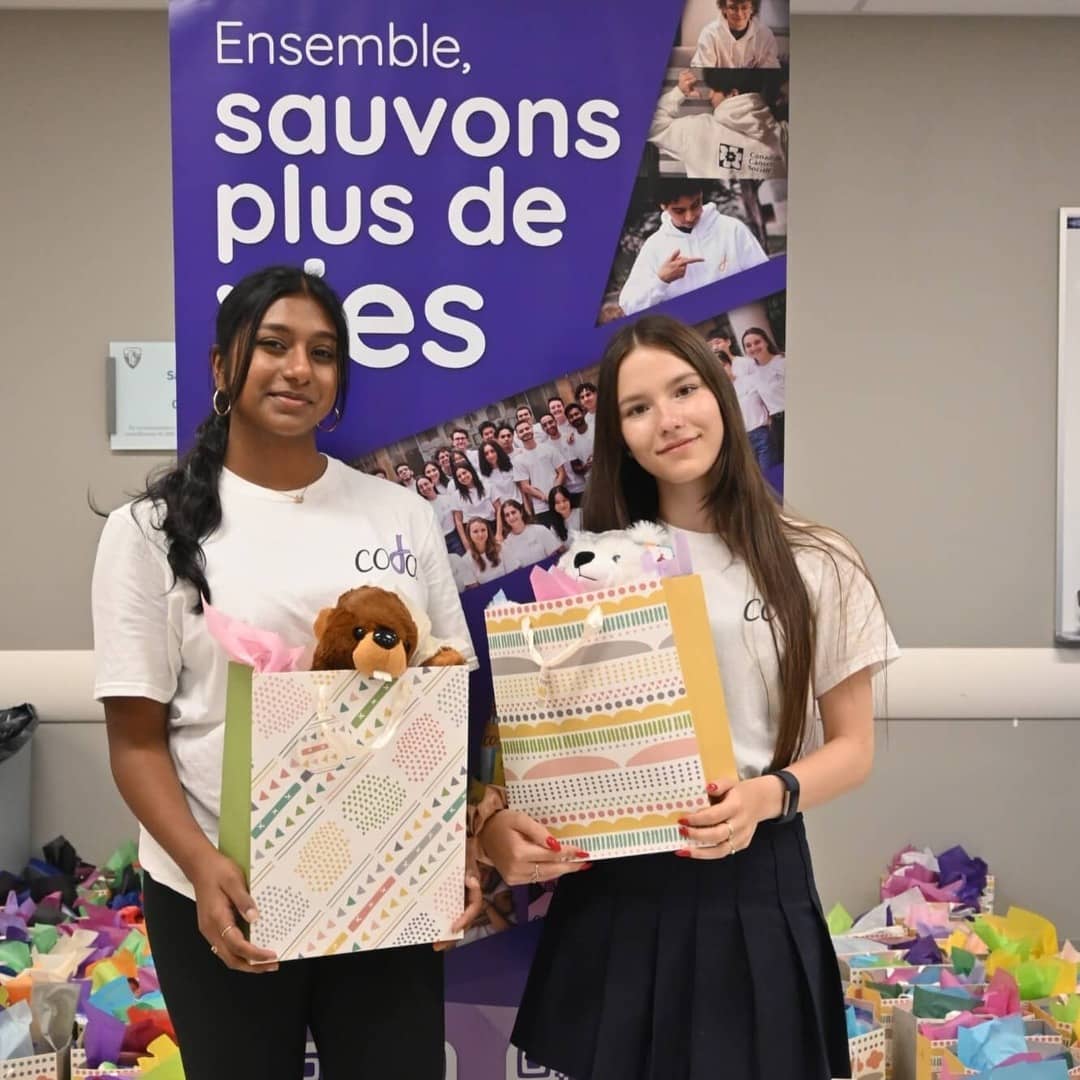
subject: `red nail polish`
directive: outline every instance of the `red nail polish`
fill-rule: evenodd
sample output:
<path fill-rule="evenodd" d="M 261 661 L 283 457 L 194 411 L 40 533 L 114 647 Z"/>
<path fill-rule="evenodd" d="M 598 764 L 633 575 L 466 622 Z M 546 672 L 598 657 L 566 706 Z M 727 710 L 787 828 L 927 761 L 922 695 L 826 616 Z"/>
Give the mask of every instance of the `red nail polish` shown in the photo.
<path fill-rule="evenodd" d="M 678 824 L 681 826 L 688 826 L 689 822 L 687 818 L 683 817 L 678 819 Z"/>
<path fill-rule="evenodd" d="M 594 864 L 590 862 L 580 864 L 580 868 L 583 870 L 591 869 Z"/>
<path fill-rule="evenodd" d="M 687 838 L 689 834 L 687 827 L 681 825 L 679 828 L 679 833 L 682 837 Z"/>
<path fill-rule="evenodd" d="M 690 857 L 691 853 L 688 849 L 677 849 L 675 852 L 676 855 L 680 857 Z"/>
<path fill-rule="evenodd" d="M 591 857 L 589 852 L 579 849 L 575 852 L 575 856 L 579 858 L 587 859 Z"/>
<path fill-rule="evenodd" d="M 717 784 L 713 782 L 709 782 L 707 785 L 707 791 L 710 793 L 715 793 L 719 790 Z"/>
<path fill-rule="evenodd" d="M 554 836 L 548 836 L 545 841 L 546 846 L 551 850 L 557 852 L 561 850 L 560 842 Z"/>

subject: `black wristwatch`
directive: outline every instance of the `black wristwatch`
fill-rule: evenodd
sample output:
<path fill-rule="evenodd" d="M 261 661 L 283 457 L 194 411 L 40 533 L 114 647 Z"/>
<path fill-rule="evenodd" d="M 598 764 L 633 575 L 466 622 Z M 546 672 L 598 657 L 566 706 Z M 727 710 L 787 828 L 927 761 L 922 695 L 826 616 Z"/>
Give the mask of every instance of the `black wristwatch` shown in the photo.
<path fill-rule="evenodd" d="M 791 772 L 784 770 L 778 770 L 765 774 L 777 777 L 783 783 L 785 790 L 785 795 L 782 813 L 774 819 L 769 819 L 769 823 L 780 824 L 785 824 L 793 821 L 798 812 L 800 789 L 799 781 Z"/>

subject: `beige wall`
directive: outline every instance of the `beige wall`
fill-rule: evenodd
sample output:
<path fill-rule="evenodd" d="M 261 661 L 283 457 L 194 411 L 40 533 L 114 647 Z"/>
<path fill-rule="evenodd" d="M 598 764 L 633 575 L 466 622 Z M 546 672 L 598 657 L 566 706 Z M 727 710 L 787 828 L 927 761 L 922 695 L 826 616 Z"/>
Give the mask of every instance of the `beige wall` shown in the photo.
<path fill-rule="evenodd" d="M 103 373 L 110 339 L 173 339 L 167 23 L 164 13 L 0 12 L 0 247 L 3 253 L 2 323 L 7 334 L 0 399 L 0 445 L 3 449 L 2 502 L 0 649 L 83 648 L 91 646 L 88 585 L 100 523 L 87 507 L 88 491 L 105 508 L 118 504 L 162 455 L 109 453 Z"/>
<path fill-rule="evenodd" d="M 1057 209 L 1079 199 L 1080 143 L 1069 135 L 1066 119 L 1080 53 L 1080 19 L 807 18 L 796 19 L 790 218 L 788 477 L 790 496 L 802 511 L 850 531 L 875 570 L 901 642 L 922 646 L 1047 646 L 1053 643 L 1056 451 Z"/>
<path fill-rule="evenodd" d="M 1049 646 L 1053 622 L 1057 206 L 1079 202 L 1080 149 L 1067 124 L 1080 40 L 1080 20 L 802 18 L 793 21 L 796 67 L 791 205 L 789 493 L 798 509 L 850 532 L 875 570 L 901 643 L 910 646 Z M 104 506 L 119 502 L 158 457 L 109 454 L 105 432 L 104 355 L 109 338 L 170 339 L 172 334 L 167 23 L 164 14 L 0 12 L 0 234 L 4 257 L 3 323 L 8 332 L 0 415 L 4 451 L 0 650 L 85 649 L 91 645 L 86 591 L 99 524 L 84 506 L 88 488 Z M 1003 898 L 1023 900 L 1080 933 L 1075 866 L 1042 841 L 1068 827 L 1066 792 L 1080 751 L 1080 725 L 1071 722 L 907 721 L 895 716 L 881 731 L 878 772 L 864 790 L 810 816 L 824 898 L 858 906 L 871 898 L 873 872 L 887 854 L 908 840 L 937 845 L 961 840 L 992 861 Z M 42 735 L 34 764 L 34 832 L 39 841 L 62 828 L 89 857 L 101 857 L 126 834 L 130 821 L 109 793 L 101 724 L 57 724 Z M 95 795 L 77 789 L 80 764 L 101 787 Z"/>

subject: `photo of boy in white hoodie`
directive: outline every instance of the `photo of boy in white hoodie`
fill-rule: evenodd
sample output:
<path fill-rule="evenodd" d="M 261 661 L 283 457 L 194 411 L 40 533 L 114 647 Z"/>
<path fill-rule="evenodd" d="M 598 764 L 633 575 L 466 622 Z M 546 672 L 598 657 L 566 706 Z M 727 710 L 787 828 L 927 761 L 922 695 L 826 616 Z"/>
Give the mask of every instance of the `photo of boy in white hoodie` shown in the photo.
<path fill-rule="evenodd" d="M 642 311 L 655 305 L 768 261 L 768 256 L 750 229 L 740 219 L 720 213 L 715 205 L 705 199 L 706 187 L 701 181 L 677 178 L 662 178 L 658 183 L 657 200 L 662 212 L 659 228 L 644 241 L 617 301 L 627 315 Z"/>
<path fill-rule="evenodd" d="M 702 85 L 691 70 L 680 72 L 677 85 L 660 97 L 648 136 L 649 141 L 678 160 L 688 177 L 714 179 L 782 179 L 787 177 L 787 124 L 777 120 L 762 94 L 768 73 L 754 70 L 705 69 Z M 690 111 L 683 107 L 698 101 L 705 96 L 712 112 Z"/>
<path fill-rule="evenodd" d="M 732 68 L 778 68 L 780 64 L 778 46 L 774 33 L 760 21 L 761 0 L 717 0 L 719 17 L 705 25 L 699 36 L 696 50 L 689 66 L 697 68 L 719 67 Z"/>

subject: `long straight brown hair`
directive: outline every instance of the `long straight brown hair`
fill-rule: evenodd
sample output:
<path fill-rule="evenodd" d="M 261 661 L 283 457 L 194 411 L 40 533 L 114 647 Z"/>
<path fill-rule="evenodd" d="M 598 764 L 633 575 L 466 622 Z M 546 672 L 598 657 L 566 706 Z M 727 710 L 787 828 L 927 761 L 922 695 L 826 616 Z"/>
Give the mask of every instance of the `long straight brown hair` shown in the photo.
<path fill-rule="evenodd" d="M 621 430 L 617 384 L 621 363 L 634 348 L 648 346 L 665 350 L 689 362 L 718 403 L 724 430 L 722 448 L 710 471 L 707 503 L 716 531 L 734 555 L 744 561 L 772 617 L 768 624 L 778 659 L 781 695 L 779 731 L 771 768 L 781 769 L 800 757 L 808 731 L 807 716 L 816 640 L 815 620 L 808 591 L 795 559 L 795 548 L 815 546 L 828 554 L 839 576 L 837 558 L 852 560 L 852 551 L 840 535 L 813 524 L 792 521 L 782 515 L 775 494 L 763 478 L 747 436 L 735 390 L 704 338 L 691 328 L 668 316 L 646 316 L 620 330 L 607 345 L 600 368 L 592 469 L 583 508 L 583 527 L 590 531 L 621 529 L 641 520 L 658 521 L 659 497 L 656 479 L 629 456 Z"/>

